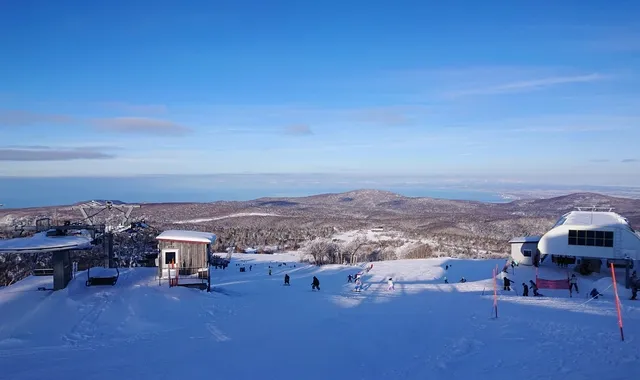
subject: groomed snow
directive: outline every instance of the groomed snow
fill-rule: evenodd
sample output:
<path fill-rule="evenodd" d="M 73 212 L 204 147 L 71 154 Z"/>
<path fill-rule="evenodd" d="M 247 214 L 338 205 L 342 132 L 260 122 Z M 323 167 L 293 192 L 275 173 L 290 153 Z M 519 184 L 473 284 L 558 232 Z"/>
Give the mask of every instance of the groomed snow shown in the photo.
<path fill-rule="evenodd" d="M 361 271 L 363 267 L 332 265 L 318 268 L 295 262 L 297 255 L 234 255 L 228 269 L 212 270 L 214 293 L 182 288 L 170 288 L 155 279 L 156 268 L 121 269 L 117 285 L 85 287 L 86 272 L 80 272 L 67 289 L 53 293 L 34 290 L 44 279 L 31 277 L 0 290 L 0 377 L 10 379 L 84 378 L 94 380 L 119 378 L 152 379 L 174 379 L 203 377 L 221 379 L 445 379 L 449 380 L 516 379 L 631 379 L 637 376 L 640 360 L 640 315 L 637 303 L 628 300 L 628 291 L 621 286 L 626 342 L 620 342 L 616 313 L 607 277 L 579 278 L 580 294 L 570 299 L 567 291 L 540 291 L 548 297 L 522 297 L 513 292 L 499 292 L 499 319 L 492 319 L 492 269 L 505 263 L 501 260 L 488 261 L 440 259 L 375 262 L 372 270 L 364 275 L 364 292 L 353 293 L 353 284 L 346 283 L 347 275 Z M 507 275 L 518 284 L 535 278 L 534 269 L 520 266 Z M 562 269 L 552 266 L 540 269 L 540 276 L 551 279 L 567 275 Z M 606 296 L 592 302 L 585 296 L 594 282 Z M 312 276 L 319 277 L 321 292 L 310 291 Z M 291 286 L 282 286 L 284 273 L 291 275 Z M 394 278 L 395 291 L 387 291 L 387 279 Z M 464 275 L 467 283 L 455 283 Z M 451 284 L 442 283 L 446 274 Z"/>
<path fill-rule="evenodd" d="M 216 235 L 212 233 L 202 232 L 197 231 L 179 230 L 166 230 L 156 237 L 157 240 L 165 240 L 180 241 L 191 242 L 210 243 L 214 243 L 216 239 Z"/>
<path fill-rule="evenodd" d="M 187 224 L 200 223 L 212 221 L 221 220 L 229 218 L 247 217 L 254 216 L 264 216 L 279 217 L 279 214 L 271 213 L 249 212 L 247 213 L 238 213 L 222 216 L 217 217 L 203 218 L 184 220 L 173 222 L 176 224 Z"/>
<path fill-rule="evenodd" d="M 7 239 L 0 239 L 0 253 L 5 252 L 18 252 L 31 253 L 44 251 L 49 252 L 64 250 L 79 250 L 91 248 L 91 239 L 86 236 L 46 236 L 46 232 L 39 232 L 30 237 Z"/>

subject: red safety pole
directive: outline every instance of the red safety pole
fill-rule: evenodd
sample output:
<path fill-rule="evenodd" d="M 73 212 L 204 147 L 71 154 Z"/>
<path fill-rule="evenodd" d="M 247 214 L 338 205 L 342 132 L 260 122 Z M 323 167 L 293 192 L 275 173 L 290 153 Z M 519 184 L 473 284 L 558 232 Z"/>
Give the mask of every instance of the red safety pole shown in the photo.
<path fill-rule="evenodd" d="M 616 276 L 615 278 L 614 264 L 610 263 L 611 270 L 612 274 L 612 278 L 614 291 L 617 310 L 618 318 L 618 324 L 620 329 L 621 339 L 624 342 L 623 324 L 622 320 L 620 302 L 617 289 Z"/>
<path fill-rule="evenodd" d="M 493 273 L 494 293 L 494 305 L 493 303 L 495 314 L 495 318 L 498 318 L 497 296 L 497 269 L 494 269 Z"/>

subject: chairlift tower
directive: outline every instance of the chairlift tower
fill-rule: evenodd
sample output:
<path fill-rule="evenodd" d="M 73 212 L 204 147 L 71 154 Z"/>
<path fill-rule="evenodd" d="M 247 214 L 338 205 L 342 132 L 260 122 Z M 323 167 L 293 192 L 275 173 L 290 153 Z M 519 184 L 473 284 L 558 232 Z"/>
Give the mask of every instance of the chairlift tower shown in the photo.
<path fill-rule="evenodd" d="M 106 244 L 107 257 L 107 261 L 105 264 L 110 268 L 116 268 L 114 257 L 113 244 L 113 237 L 115 233 L 122 232 L 132 227 L 129 221 L 130 216 L 134 208 L 140 208 L 140 205 L 132 204 L 114 205 L 112 201 L 107 201 L 103 204 L 95 201 L 92 201 L 84 204 L 72 207 L 71 209 L 80 211 L 85 221 L 89 225 L 94 225 L 92 218 L 104 212 L 112 213 L 116 210 L 122 214 L 122 219 L 120 223 L 116 225 L 111 224 L 105 221 L 103 237 L 105 237 L 104 244 Z M 91 214 L 87 212 L 93 209 L 99 210 Z"/>

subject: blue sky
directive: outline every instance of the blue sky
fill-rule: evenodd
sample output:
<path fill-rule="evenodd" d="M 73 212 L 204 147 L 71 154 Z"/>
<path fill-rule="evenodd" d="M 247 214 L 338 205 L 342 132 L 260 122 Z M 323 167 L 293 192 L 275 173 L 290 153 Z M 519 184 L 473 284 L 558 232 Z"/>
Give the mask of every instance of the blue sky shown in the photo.
<path fill-rule="evenodd" d="M 112 1 L 106 2 L 66 1 L 2 1 L 0 10 L 0 176 L 51 177 L 67 176 L 246 173 L 330 173 L 372 176 L 401 175 L 589 184 L 640 185 L 640 6 L 637 2 L 567 1 L 509 2 L 471 1 L 430 2 L 424 1 Z"/>

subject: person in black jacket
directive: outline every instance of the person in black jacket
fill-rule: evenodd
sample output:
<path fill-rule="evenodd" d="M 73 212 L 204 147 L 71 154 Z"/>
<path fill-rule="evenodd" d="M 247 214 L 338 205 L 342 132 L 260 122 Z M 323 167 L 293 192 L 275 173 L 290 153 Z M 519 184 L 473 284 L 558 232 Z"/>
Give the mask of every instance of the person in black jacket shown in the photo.
<path fill-rule="evenodd" d="M 319 286 L 320 284 L 320 283 L 316 276 L 313 277 L 312 286 L 312 290 L 317 289 L 319 292 L 320 288 Z"/>
<path fill-rule="evenodd" d="M 503 278 L 504 284 L 503 290 L 506 291 L 511 291 L 511 280 L 506 277 Z"/>
<path fill-rule="evenodd" d="M 529 292 L 529 288 L 527 284 L 523 282 L 522 284 L 523 288 L 523 296 L 527 297 Z"/>
<path fill-rule="evenodd" d="M 536 296 L 540 296 L 540 294 L 538 292 L 538 288 L 536 284 L 531 280 L 530 281 L 530 286 L 533 292 L 533 295 Z"/>
<path fill-rule="evenodd" d="M 290 278 L 288 274 L 285 274 L 284 279 L 284 285 L 290 285 Z"/>

